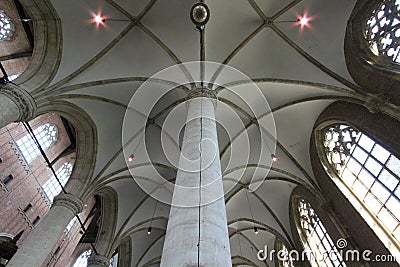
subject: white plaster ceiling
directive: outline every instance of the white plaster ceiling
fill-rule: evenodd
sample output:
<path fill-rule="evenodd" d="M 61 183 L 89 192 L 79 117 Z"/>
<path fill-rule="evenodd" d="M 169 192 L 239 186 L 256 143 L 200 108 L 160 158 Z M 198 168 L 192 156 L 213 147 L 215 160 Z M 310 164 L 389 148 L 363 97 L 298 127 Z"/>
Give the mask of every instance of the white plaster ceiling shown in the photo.
<path fill-rule="evenodd" d="M 293 243 L 289 220 L 289 197 L 296 183 L 280 180 L 295 179 L 312 185 L 313 176 L 309 156 L 310 136 L 315 120 L 324 108 L 336 98 L 357 87 L 348 73 L 345 65 L 343 48 L 345 27 L 356 0 L 338 0 L 334 1 L 304 0 L 287 1 L 277 0 L 220 0 L 206 1 L 211 11 L 211 17 L 205 31 L 206 60 L 227 64 L 241 71 L 255 82 L 268 101 L 274 116 L 277 134 L 277 154 L 280 158 L 260 188 L 254 193 L 249 193 L 250 204 L 256 221 L 270 226 L 274 231 L 263 231 L 254 236 L 252 218 L 242 185 L 236 184 L 226 197 L 229 229 L 231 234 L 231 248 L 234 265 L 243 266 L 273 266 L 272 262 L 259 262 L 256 257 L 257 251 L 266 245 L 273 247 L 275 232 L 280 234 L 289 244 Z M 118 192 L 118 222 L 115 240 L 129 234 L 133 243 L 132 250 L 133 266 L 159 265 L 169 208 L 160 202 L 155 213 L 160 218 L 153 223 L 154 233 L 149 237 L 146 233 L 156 202 L 146 195 L 130 176 L 121 148 L 122 144 L 122 124 L 127 105 L 144 80 L 163 69 L 178 63 L 199 60 L 199 34 L 189 19 L 189 11 L 194 1 L 174 0 L 142 0 L 138 1 L 118 0 L 51 0 L 61 19 L 63 34 L 63 50 L 60 67 L 54 79 L 45 91 L 52 91 L 85 110 L 96 123 L 98 134 L 98 154 L 92 183 L 104 182 Z M 227 136 L 219 126 L 220 149 L 227 147 L 227 151 L 221 158 L 225 189 L 231 188 L 236 180 L 246 184 L 254 177 L 264 179 L 262 169 L 250 168 L 241 174 L 240 161 L 241 151 L 249 150 L 253 157 L 270 158 L 270 151 L 256 151 L 261 146 L 258 128 L 254 125 L 245 129 L 238 124 L 239 120 L 245 125 L 251 121 L 249 108 L 230 92 L 222 89 L 218 96 L 241 108 L 245 113 L 236 110 L 238 118 L 233 119 L 221 108 L 217 108 L 217 116 L 231 125 L 234 133 L 245 132 L 251 141 L 250 150 L 239 137 L 230 144 Z M 144 157 L 145 145 L 140 143 L 135 152 L 135 160 L 131 167 L 133 174 L 143 179 L 149 178 L 157 172 L 152 165 L 157 164 L 157 170 L 168 179 L 174 179 L 175 171 L 160 150 L 160 129 L 169 111 L 158 114 L 174 101 L 186 99 L 186 91 L 176 90 L 165 98 L 154 108 L 152 115 L 157 117 L 156 123 L 146 130 L 146 148 L 150 154 L 150 161 Z M 311 16 L 310 28 L 301 28 L 293 21 L 306 12 Z M 104 25 L 97 26 L 89 21 L 99 12 L 109 19 L 119 19 L 127 21 L 106 21 Z M 275 22 L 270 28 L 262 26 L 266 18 L 273 18 Z M 178 151 L 174 140 L 167 140 L 167 146 Z M 131 131 L 139 131 L 143 124 L 131 125 Z M 154 90 L 165 85 L 154 83 Z M 173 137 L 179 142 L 176 128 Z M 248 95 L 255 93 L 248 89 Z"/>

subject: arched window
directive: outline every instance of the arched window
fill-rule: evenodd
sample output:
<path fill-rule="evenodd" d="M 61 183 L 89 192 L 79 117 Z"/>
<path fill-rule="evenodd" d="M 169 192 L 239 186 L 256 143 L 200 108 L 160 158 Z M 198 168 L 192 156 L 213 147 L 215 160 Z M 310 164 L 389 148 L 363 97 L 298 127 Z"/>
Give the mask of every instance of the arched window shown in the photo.
<path fill-rule="evenodd" d="M 3 10 L 0 10 L 0 41 L 10 40 L 14 32 L 14 25 L 11 20 L 7 17 Z"/>
<path fill-rule="evenodd" d="M 299 198 L 296 206 L 297 210 L 298 219 L 297 223 L 299 227 L 297 227 L 301 241 L 302 241 L 306 255 L 312 267 L 338 266 L 345 267 L 346 265 L 340 253 L 333 242 L 332 239 L 316 213 L 309 202 L 302 198 Z"/>
<path fill-rule="evenodd" d="M 75 262 L 73 266 L 74 267 L 86 267 L 87 265 L 88 258 L 92 255 L 92 250 L 89 249 L 89 250 L 84 251 L 78 258 Z M 118 253 L 117 253 L 111 258 L 109 267 L 117 267 L 118 257 Z"/>
<path fill-rule="evenodd" d="M 369 136 L 352 126 L 345 124 L 333 124 L 323 129 L 322 134 L 326 159 L 325 165 L 330 176 L 339 188 L 387 247 L 392 253 L 398 251 L 400 239 L 400 189 L 399 185 L 400 167 L 400 160 L 389 151 L 379 144 Z M 397 251 L 393 250 L 397 246 Z"/>
<path fill-rule="evenodd" d="M 83 252 L 78 258 L 75 262 L 73 266 L 74 267 L 86 267 L 87 265 L 87 260 L 90 256 L 92 253 L 92 251 L 91 250 L 87 250 Z"/>
<path fill-rule="evenodd" d="M 54 197 L 58 195 L 62 190 L 62 189 L 55 176 L 53 176 L 43 185 L 43 189 L 51 203 L 53 201 Z M 57 177 L 62 185 L 63 187 L 66 184 L 72 172 L 73 166 L 71 163 L 65 162 L 56 173 Z"/>
<path fill-rule="evenodd" d="M 364 35 L 368 43 L 371 50 L 376 56 L 380 56 L 400 65 L 400 0 L 382 0 L 377 2 L 365 23 L 365 31 Z"/>
<path fill-rule="evenodd" d="M 277 254 L 277 259 L 279 262 L 278 266 L 281 267 L 294 267 L 294 260 L 296 259 L 291 259 L 292 255 L 289 254 L 289 250 L 281 240 L 277 240 L 277 250 L 279 254 L 278 256 Z"/>
<path fill-rule="evenodd" d="M 43 150 L 47 149 L 56 142 L 58 135 L 58 130 L 56 126 L 48 123 L 37 127 L 33 132 Z M 40 151 L 30 134 L 28 134 L 16 141 L 18 147 L 20 151 L 28 163 L 32 162 L 35 159 L 40 155 Z"/>

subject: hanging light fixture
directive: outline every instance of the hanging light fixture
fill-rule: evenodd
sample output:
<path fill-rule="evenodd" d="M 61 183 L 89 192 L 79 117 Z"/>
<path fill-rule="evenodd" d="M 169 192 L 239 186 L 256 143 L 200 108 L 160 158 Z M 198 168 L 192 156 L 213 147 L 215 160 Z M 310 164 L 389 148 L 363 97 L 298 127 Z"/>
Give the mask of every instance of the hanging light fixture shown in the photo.
<path fill-rule="evenodd" d="M 271 154 L 271 157 L 273 162 L 277 162 L 279 159 L 275 154 Z"/>
<path fill-rule="evenodd" d="M 147 231 L 147 234 L 150 235 L 152 231 L 152 227 L 150 225 Z"/>
<path fill-rule="evenodd" d="M 255 235 L 258 235 L 259 234 L 258 229 L 255 225 L 254 227 L 254 231 Z"/>
<path fill-rule="evenodd" d="M 134 159 L 134 154 L 130 154 L 128 158 L 128 162 L 132 162 Z"/>
<path fill-rule="evenodd" d="M 210 11 L 207 5 L 203 3 L 195 3 L 191 9 L 190 14 L 190 16 L 192 21 L 196 26 L 201 27 L 205 25 L 208 21 L 210 16 Z"/>

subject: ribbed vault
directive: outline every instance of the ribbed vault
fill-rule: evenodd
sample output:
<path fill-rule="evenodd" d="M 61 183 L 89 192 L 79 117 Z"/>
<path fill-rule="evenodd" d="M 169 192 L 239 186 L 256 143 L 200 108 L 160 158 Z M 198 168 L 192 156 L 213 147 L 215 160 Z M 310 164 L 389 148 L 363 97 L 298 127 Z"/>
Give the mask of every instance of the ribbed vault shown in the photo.
<path fill-rule="evenodd" d="M 260 262 L 257 258 L 257 251 L 266 245 L 273 247 L 277 237 L 290 247 L 294 244 L 289 221 L 289 201 L 292 190 L 297 186 L 303 186 L 319 195 L 309 158 L 310 138 L 315 120 L 325 107 L 337 100 L 361 103 L 366 97 L 347 72 L 343 48 L 347 20 L 356 1 L 280 0 L 222 0 L 206 1 L 211 11 L 211 17 L 205 31 L 205 60 L 229 65 L 246 74 L 265 96 L 271 109 L 260 118 L 273 114 L 276 127 L 276 137 L 257 123 L 248 106 L 226 88 L 252 88 L 247 80 L 224 81 L 220 75 L 224 70 L 223 66 L 206 73 L 206 80 L 212 84 L 220 102 L 231 108 L 244 126 L 234 132 L 234 136 L 227 136 L 220 127 L 219 143 L 224 185 L 230 189 L 225 198 L 227 210 L 232 256 L 234 266 L 275 266 L 273 261 Z M 155 266 L 159 264 L 170 207 L 163 203 L 157 203 L 144 192 L 132 178 L 151 182 L 155 171 L 173 183 L 177 170 L 162 154 L 159 139 L 168 115 L 186 100 L 194 83 L 182 84 L 170 79 L 152 78 L 154 74 L 175 64 L 199 60 L 199 36 L 188 16 L 193 2 L 180 0 L 84 0 L 78 1 L 50 0 L 62 23 L 62 54 L 59 67 L 52 81 L 45 87 L 32 88 L 31 92 L 42 109 L 57 98 L 72 103 L 85 111 L 96 125 L 98 138 L 97 155 L 90 184 L 81 195 L 88 197 L 109 186 L 116 190 L 118 201 L 117 218 L 113 248 L 129 236 L 132 241 L 132 266 Z M 122 140 L 122 125 L 125 113 L 130 110 L 140 118 L 147 117 L 129 105 L 130 100 L 145 82 L 155 88 L 172 87 L 176 88 L 154 107 L 146 125 L 133 125 L 129 143 Z M 279 161 L 270 166 L 262 159 L 270 157 L 271 151 L 256 151 L 260 144 L 260 132 L 266 133 L 275 144 Z M 245 166 L 228 160 L 237 156 L 232 152 L 243 149 L 243 138 L 246 134 L 250 140 L 250 161 Z M 135 161 L 127 167 L 124 149 L 137 143 Z M 294 21 L 307 12 L 311 19 L 309 27 L 301 27 Z M 166 142 L 179 152 L 179 138 L 170 134 Z M 93 14 L 101 13 L 107 20 L 98 26 L 91 22 Z M 193 81 L 192 73 L 183 65 L 180 69 L 182 76 Z M 261 185 L 256 192 L 248 192 L 249 184 L 260 181 Z M 143 160 L 145 148 L 151 153 L 150 161 Z M 141 142 L 140 134 L 145 130 L 147 143 Z M 150 236 L 146 232 L 151 221 L 153 231 Z M 255 224 L 261 232 L 257 235 L 252 231 Z M 217 116 L 225 117 L 222 110 L 219 114 L 217 106 Z M 265 170 L 269 171 L 267 177 L 261 175 Z M 250 89 L 246 94 L 254 94 Z"/>

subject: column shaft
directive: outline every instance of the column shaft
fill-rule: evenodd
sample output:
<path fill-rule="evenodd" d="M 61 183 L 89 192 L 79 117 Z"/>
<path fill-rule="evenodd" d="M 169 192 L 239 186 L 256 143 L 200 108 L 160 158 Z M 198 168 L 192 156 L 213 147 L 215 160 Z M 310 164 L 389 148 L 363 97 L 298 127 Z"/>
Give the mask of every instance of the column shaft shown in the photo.
<path fill-rule="evenodd" d="M 189 104 L 187 120 L 177 176 L 163 250 L 161 266 L 167 267 L 172 266 L 176 267 L 185 266 L 211 266 L 226 267 L 231 266 L 231 259 L 225 205 L 223 194 L 223 188 L 216 127 L 214 106 L 212 100 L 207 98 L 193 98 Z M 199 192 L 200 179 L 201 177 L 201 188 Z"/>
<path fill-rule="evenodd" d="M 54 199 L 53 205 L 47 214 L 39 223 L 36 229 L 35 228 L 24 241 L 22 245 L 7 265 L 7 267 L 24 267 L 41 266 L 56 244 L 68 224 L 76 214 L 82 210 L 84 204 L 76 197 L 69 194 L 61 194 Z"/>
<path fill-rule="evenodd" d="M 29 121 L 35 117 L 36 109 L 36 104 L 34 99 L 28 92 L 21 88 L 16 85 L 10 83 L 1 85 L 0 86 L 0 128 L 4 127 L 10 123 L 18 121 Z"/>
<path fill-rule="evenodd" d="M 3 94 L 0 94 L 0 128 L 4 127 L 10 123 L 17 121 L 20 115 L 19 109 L 17 105 L 7 96 Z"/>

